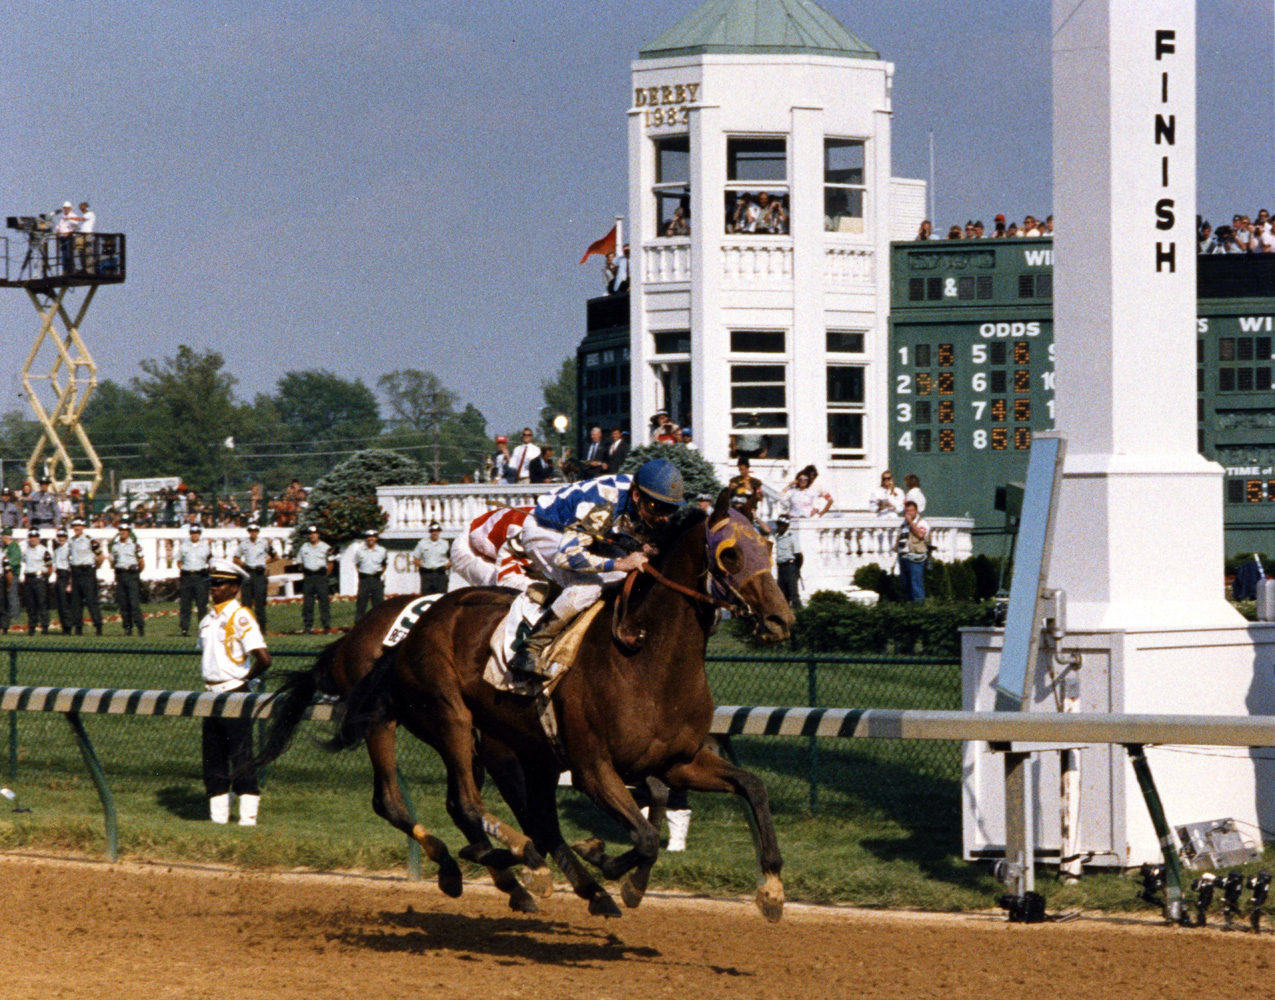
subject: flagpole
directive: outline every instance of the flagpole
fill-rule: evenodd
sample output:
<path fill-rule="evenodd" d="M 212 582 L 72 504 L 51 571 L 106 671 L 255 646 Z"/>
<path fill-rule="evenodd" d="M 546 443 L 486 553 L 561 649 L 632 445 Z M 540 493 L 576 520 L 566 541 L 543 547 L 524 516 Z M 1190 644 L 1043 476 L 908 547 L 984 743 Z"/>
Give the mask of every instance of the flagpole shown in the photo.
<path fill-rule="evenodd" d="M 624 241 L 623 238 L 623 216 L 616 215 L 615 220 L 616 242 L 616 257 L 620 256 L 623 252 Z"/>

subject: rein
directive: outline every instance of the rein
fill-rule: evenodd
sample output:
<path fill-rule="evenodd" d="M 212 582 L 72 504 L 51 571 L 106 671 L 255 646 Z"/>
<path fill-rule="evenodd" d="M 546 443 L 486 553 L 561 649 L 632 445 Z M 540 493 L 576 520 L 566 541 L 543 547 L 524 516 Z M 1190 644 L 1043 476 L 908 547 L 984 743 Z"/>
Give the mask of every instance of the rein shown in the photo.
<path fill-rule="evenodd" d="M 638 572 L 648 574 L 657 582 L 670 589 L 700 602 L 713 605 L 721 609 L 738 610 L 741 606 L 734 602 L 726 601 L 698 591 L 668 579 L 646 562 L 638 571 L 631 573 L 626 581 L 624 595 L 626 599 Z"/>

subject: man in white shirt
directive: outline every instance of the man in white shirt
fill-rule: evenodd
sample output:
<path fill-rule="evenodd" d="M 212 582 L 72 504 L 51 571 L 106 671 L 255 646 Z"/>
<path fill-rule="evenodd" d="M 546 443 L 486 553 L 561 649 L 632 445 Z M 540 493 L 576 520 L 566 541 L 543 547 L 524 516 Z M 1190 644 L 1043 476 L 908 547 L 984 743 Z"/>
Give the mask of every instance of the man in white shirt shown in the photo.
<path fill-rule="evenodd" d="M 530 483 L 530 463 L 540 456 L 540 448 L 533 443 L 533 431 L 529 427 L 523 429 L 521 436 L 521 443 L 513 449 L 510 457 L 509 466 L 514 472 L 514 479 L 520 483 Z"/>
<path fill-rule="evenodd" d="M 79 216 L 80 220 L 74 241 L 79 258 L 81 271 L 91 274 L 96 265 L 95 240 L 94 236 L 96 217 L 95 213 L 91 210 L 89 202 L 83 200 L 79 205 Z"/>
<path fill-rule="evenodd" d="M 58 244 L 63 276 L 68 275 L 73 271 L 74 261 L 74 247 L 75 235 L 78 231 L 81 220 L 80 216 L 76 213 L 73 205 L 67 200 L 56 215 L 53 228 Z"/>

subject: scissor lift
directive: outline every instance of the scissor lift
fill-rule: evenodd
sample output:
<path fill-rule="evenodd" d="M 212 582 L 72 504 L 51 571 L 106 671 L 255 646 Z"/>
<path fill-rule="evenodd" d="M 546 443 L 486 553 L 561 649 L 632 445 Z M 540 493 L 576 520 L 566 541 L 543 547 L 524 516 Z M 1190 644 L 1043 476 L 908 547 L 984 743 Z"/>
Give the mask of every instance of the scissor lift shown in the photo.
<path fill-rule="evenodd" d="M 39 330 L 22 371 L 23 389 L 43 430 L 26 465 L 27 475 L 35 480 L 47 474 L 61 492 L 77 480 L 90 480 L 90 498 L 102 481 L 102 464 L 80 420 L 97 382 L 97 367 L 79 331 L 100 285 L 123 283 L 126 274 L 125 235 L 114 233 L 75 234 L 60 237 L 51 233 L 48 216 L 21 216 L 7 218 L 8 229 L 23 236 L 3 236 L 4 271 L 0 286 L 25 289 L 40 320 Z M 89 467 L 77 466 L 67 446 L 73 434 Z M 73 288 L 87 288 L 87 293 L 77 309 L 66 298 Z"/>

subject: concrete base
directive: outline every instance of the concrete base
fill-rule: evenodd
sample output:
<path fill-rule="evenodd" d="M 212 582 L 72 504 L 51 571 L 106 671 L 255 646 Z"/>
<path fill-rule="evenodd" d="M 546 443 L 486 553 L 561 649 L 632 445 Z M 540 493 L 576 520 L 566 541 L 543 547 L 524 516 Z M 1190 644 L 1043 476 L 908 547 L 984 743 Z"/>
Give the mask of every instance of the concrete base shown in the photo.
<path fill-rule="evenodd" d="M 1067 634 L 1064 649 L 1081 653 L 1079 712 L 1275 715 L 1275 626 L 1264 622 L 1204 629 L 1082 631 Z M 1171 826 L 1231 816 L 1241 822 L 1244 833 L 1259 840 L 1258 827 L 1275 830 L 1275 762 L 1270 751 L 1198 747 L 1176 749 L 1148 747 L 1147 756 Z M 1088 745 L 1079 750 L 1080 802 L 1079 847 L 1088 864 L 1126 867 L 1160 860 L 1160 848 L 1125 751 L 1120 746 Z M 983 743 L 966 743 L 963 756 L 963 848 L 966 859 L 1003 856 L 1005 842 L 1003 761 Z M 993 629 L 963 630 L 963 709 L 991 712 L 995 699 L 992 683 L 999 669 L 1003 632 Z M 1059 753 L 1046 751 L 1034 754 L 1028 772 L 1034 791 L 1037 858 L 1057 860 L 1061 843 Z M 1058 712 L 1052 688 L 1048 687 L 1048 653 L 1042 653 L 1032 711 Z"/>

